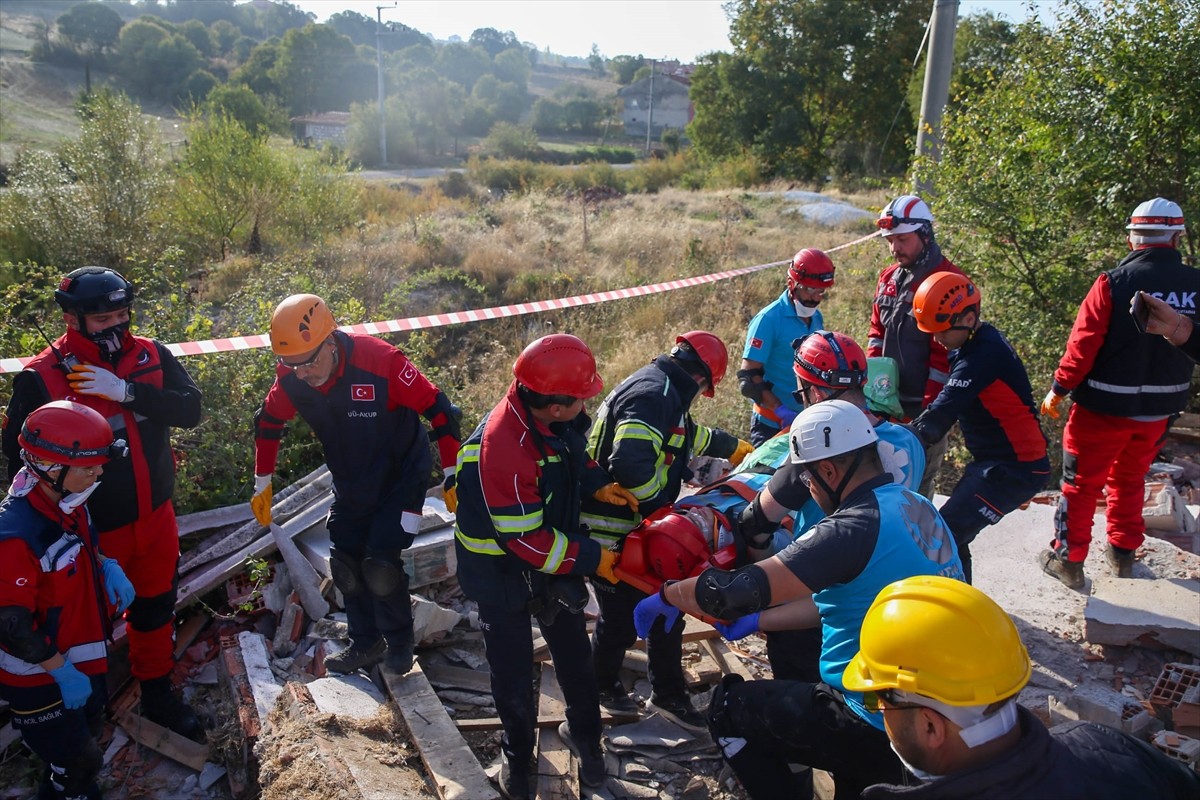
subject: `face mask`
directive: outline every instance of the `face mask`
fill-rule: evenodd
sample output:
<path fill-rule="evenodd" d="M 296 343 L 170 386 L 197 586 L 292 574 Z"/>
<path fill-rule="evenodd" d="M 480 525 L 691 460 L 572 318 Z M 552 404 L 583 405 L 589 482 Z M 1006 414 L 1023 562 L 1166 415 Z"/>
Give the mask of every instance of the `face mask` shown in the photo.
<path fill-rule="evenodd" d="M 58 505 L 60 509 L 66 514 L 70 514 L 86 502 L 89 497 L 95 490 L 100 485 L 101 481 L 97 481 L 83 491 L 66 495 L 61 498 Z"/>
<path fill-rule="evenodd" d="M 114 355 L 121 350 L 130 327 L 130 322 L 124 322 L 86 335 L 96 343 L 101 352 L 107 355 Z"/>
<path fill-rule="evenodd" d="M 793 299 L 793 305 L 798 316 L 804 319 L 811 318 L 816 312 L 818 305 L 808 306 L 801 302 Z"/>
<path fill-rule="evenodd" d="M 895 747 L 894 743 L 889 742 L 891 748 L 906 769 L 916 777 L 921 780 L 927 782 L 935 780 L 941 776 L 927 772 L 918 768 L 906 761 L 899 751 Z"/>

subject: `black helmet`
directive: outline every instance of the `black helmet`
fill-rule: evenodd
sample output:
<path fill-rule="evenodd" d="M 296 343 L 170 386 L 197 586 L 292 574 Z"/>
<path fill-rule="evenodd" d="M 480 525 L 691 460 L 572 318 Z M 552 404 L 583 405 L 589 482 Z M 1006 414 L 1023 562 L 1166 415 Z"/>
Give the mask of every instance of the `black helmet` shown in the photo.
<path fill-rule="evenodd" d="M 95 266 L 85 266 L 72 271 L 62 279 L 55 293 L 55 299 L 64 311 L 79 314 L 101 313 L 131 307 L 135 297 L 134 286 L 120 274 L 112 269 Z"/>

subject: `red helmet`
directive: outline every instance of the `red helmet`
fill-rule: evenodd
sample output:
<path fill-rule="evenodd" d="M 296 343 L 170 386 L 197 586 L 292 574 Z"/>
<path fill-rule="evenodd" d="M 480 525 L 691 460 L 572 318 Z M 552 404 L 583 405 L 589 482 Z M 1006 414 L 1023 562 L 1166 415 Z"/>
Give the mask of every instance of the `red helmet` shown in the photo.
<path fill-rule="evenodd" d="M 707 331 L 695 330 L 676 336 L 676 347 L 672 349 L 671 355 L 684 361 L 691 360 L 699 361 L 708 374 L 710 386 L 702 393 L 707 397 L 713 397 L 716 386 L 720 384 L 727 370 L 728 354 L 725 344 L 719 337 Z M 687 348 L 681 347 L 685 343 Z"/>
<path fill-rule="evenodd" d="M 18 438 L 19 445 L 30 456 L 40 461 L 75 467 L 100 465 L 124 454 L 124 441 L 114 441 L 112 430 L 106 419 L 94 409 L 72 401 L 61 400 L 48 403 L 34 410 L 25 420 Z"/>
<path fill-rule="evenodd" d="M 552 334 L 540 338 L 528 345 L 517 358 L 513 366 L 513 374 L 520 384 L 535 392 L 545 395 L 563 395 L 581 399 L 589 399 L 603 390 L 603 382 L 597 372 L 595 359 L 591 350 L 581 339 L 569 334 Z"/>
<path fill-rule="evenodd" d="M 711 554 L 711 548 L 705 536 L 693 521 L 683 513 L 671 511 L 658 519 L 648 520 L 645 530 L 647 560 L 654 575 L 663 580 L 682 580 L 692 575 L 697 566 L 705 562 Z"/>
<path fill-rule="evenodd" d="M 867 361 L 864 351 L 851 337 L 842 333 L 820 330 L 793 342 L 794 354 L 793 371 L 799 378 L 811 384 L 832 389 L 854 389 L 863 387 L 867 380 Z"/>
<path fill-rule="evenodd" d="M 788 271 L 787 283 L 789 294 L 798 286 L 810 288 L 828 288 L 834 284 L 835 267 L 829 256 L 823 250 L 806 248 L 801 250 L 795 254 L 792 264 Z"/>

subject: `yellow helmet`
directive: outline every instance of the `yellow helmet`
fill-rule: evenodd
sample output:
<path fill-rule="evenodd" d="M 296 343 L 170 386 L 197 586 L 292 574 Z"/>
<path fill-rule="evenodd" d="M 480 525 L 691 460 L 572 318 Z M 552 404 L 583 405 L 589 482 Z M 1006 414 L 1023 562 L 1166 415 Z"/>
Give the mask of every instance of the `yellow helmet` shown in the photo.
<path fill-rule="evenodd" d="M 271 319 L 270 339 L 273 352 L 279 356 L 298 356 L 313 352 L 338 326 L 322 298 L 312 294 L 298 294 L 287 297 L 276 308 Z"/>
<path fill-rule="evenodd" d="M 1027 683 L 1032 673 L 1031 659 L 1010 616 L 987 595 L 967 583 L 939 576 L 917 576 L 893 582 L 879 593 L 864 617 L 860 635 L 860 652 L 853 658 L 842 676 L 845 689 L 861 692 L 893 689 L 920 694 L 953 706 L 987 705 L 1015 696 Z"/>

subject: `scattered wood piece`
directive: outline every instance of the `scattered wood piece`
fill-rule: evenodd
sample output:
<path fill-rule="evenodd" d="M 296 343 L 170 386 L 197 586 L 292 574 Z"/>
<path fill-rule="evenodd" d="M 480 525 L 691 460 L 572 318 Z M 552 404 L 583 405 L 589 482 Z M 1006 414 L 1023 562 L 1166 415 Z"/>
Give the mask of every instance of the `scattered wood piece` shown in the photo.
<path fill-rule="evenodd" d="M 211 619 L 206 613 L 197 611 L 188 615 L 182 624 L 176 629 L 176 644 L 174 656 L 178 660 Z"/>
<path fill-rule="evenodd" d="M 418 663 L 403 677 L 384 676 L 388 691 L 397 705 L 408 726 L 414 745 L 419 749 L 422 761 L 429 773 L 438 796 L 444 800 L 494 800 L 499 797 L 497 790 L 488 780 L 484 771 L 442 705 Z"/>
<path fill-rule="evenodd" d="M 498 716 L 473 719 L 458 719 L 453 721 L 460 732 L 484 732 L 501 730 L 503 726 Z M 556 728 L 566 719 L 565 714 L 557 714 L 547 715 L 539 714 L 535 722 L 535 728 L 539 729 Z M 601 709 L 601 725 L 624 724 L 629 722 L 630 717 L 616 717 Z"/>
<path fill-rule="evenodd" d="M 543 800 L 565 800 L 579 797 L 579 785 L 571 764 L 571 754 L 555 728 L 539 728 L 537 734 L 537 796 Z M 550 716 L 565 716 L 565 700 L 552 664 L 543 663 L 541 667 L 540 691 L 538 714 Z"/>
<path fill-rule="evenodd" d="M 137 742 L 198 772 L 202 771 L 209 756 L 208 745 L 195 742 L 129 711 L 123 711 L 116 718 L 119 725 Z"/>
<path fill-rule="evenodd" d="M 703 640 L 700 645 L 715 661 L 723 674 L 735 674 L 740 675 L 747 680 L 753 680 L 754 676 L 745 666 L 738 657 L 734 655 L 720 638 Z"/>
<path fill-rule="evenodd" d="M 720 633 L 708 623 L 688 615 L 685 618 L 685 627 L 682 640 L 684 644 L 706 640 L 720 637 Z M 639 639 L 634 645 L 634 649 L 645 650 L 645 641 Z"/>

